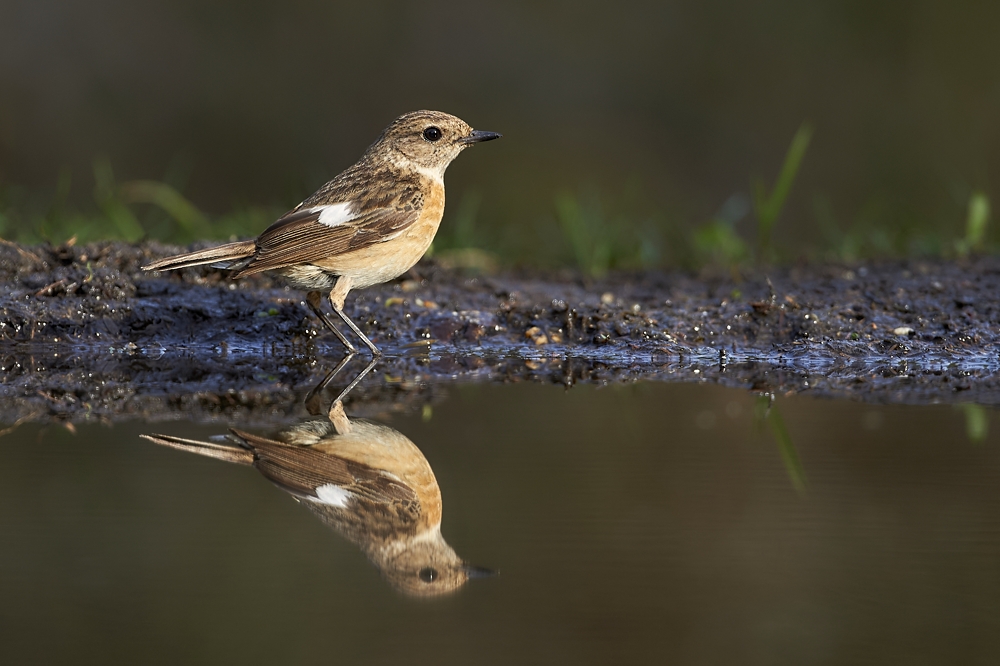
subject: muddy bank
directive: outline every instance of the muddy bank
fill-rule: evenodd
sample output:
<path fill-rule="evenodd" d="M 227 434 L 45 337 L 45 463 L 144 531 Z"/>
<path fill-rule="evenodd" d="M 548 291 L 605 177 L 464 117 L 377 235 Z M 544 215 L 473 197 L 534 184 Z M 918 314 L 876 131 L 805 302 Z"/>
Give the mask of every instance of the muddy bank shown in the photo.
<path fill-rule="evenodd" d="M 578 382 L 609 382 L 651 379 L 718 381 L 763 391 L 806 391 L 884 401 L 922 402 L 949 401 L 999 402 L 1000 260 L 983 258 L 961 264 L 924 261 L 860 267 L 803 267 L 724 277 L 657 273 L 589 279 L 570 273 L 511 272 L 474 276 L 426 262 L 399 282 L 351 294 L 347 311 L 389 356 L 352 399 L 375 404 L 425 401 L 439 382 L 458 380 Z M 133 414 L 219 418 L 299 410 L 289 406 L 343 356 L 338 343 L 307 313 L 302 295 L 263 275 L 233 283 L 217 270 L 198 268 L 160 275 L 143 273 L 138 266 L 178 249 L 155 244 L 23 247 L 0 244 L 0 371 L 4 380 L 0 416 L 6 423 L 35 413 L 70 419 Z"/>

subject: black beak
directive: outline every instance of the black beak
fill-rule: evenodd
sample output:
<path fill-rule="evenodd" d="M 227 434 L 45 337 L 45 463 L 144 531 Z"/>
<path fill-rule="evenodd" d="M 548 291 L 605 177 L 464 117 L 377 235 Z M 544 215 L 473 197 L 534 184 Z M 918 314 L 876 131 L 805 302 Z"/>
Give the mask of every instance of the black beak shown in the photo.
<path fill-rule="evenodd" d="M 462 568 L 469 578 L 485 578 L 498 576 L 500 572 L 489 569 L 466 564 L 462 566 Z"/>
<path fill-rule="evenodd" d="M 478 130 L 474 130 L 469 136 L 459 140 L 460 143 L 467 144 L 471 144 L 488 141 L 501 138 L 502 134 L 494 132 Z"/>

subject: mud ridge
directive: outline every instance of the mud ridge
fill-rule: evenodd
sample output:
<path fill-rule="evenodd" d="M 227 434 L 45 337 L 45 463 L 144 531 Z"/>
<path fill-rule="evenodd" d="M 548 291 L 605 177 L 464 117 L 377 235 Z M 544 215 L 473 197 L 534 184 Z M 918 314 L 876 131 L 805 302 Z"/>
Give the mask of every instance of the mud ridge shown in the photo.
<path fill-rule="evenodd" d="M 1000 260 L 981 258 L 961 263 L 919 261 L 861 266 L 800 267 L 724 276 L 671 273 L 617 274 L 594 280 L 569 272 L 512 271 L 493 275 L 474 275 L 425 262 L 399 282 L 351 294 L 349 313 L 389 356 L 351 398 L 378 411 L 388 404 L 421 404 L 450 381 L 542 381 L 565 385 L 641 380 L 714 381 L 766 392 L 805 392 L 891 402 L 999 402 Z M 234 283 L 213 269 L 195 268 L 164 275 L 142 273 L 140 265 L 179 248 L 118 243 L 24 247 L 0 243 L 0 271 L 6 287 L 0 295 L 0 419 L 8 423 L 36 414 L 57 419 L 140 417 L 147 418 L 276 418 L 302 408 L 289 406 L 343 356 L 337 342 L 315 322 L 303 304 L 303 296 L 262 275 Z"/>

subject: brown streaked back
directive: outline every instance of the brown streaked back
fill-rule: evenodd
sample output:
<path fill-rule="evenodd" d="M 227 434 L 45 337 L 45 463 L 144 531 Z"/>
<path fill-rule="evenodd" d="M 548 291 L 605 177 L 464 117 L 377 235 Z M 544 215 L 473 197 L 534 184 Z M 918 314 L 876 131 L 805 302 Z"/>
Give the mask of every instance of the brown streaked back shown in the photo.
<path fill-rule="evenodd" d="M 351 493 L 374 502 L 386 503 L 419 501 L 415 491 L 397 478 L 392 478 L 369 466 L 306 446 L 291 445 L 233 429 L 232 433 L 244 441 L 254 454 L 254 466 L 266 477 L 277 485 L 298 496 L 316 498 L 316 488 L 330 484 L 338 486 Z"/>

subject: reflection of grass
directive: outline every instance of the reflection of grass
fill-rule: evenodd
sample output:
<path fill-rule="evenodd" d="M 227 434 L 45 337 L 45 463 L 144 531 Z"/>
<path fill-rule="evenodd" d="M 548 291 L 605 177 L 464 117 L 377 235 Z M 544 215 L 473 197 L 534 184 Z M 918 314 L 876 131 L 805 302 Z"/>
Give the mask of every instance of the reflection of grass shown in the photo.
<path fill-rule="evenodd" d="M 759 430 L 766 426 L 770 429 L 778 446 L 779 453 L 790 480 L 796 491 L 803 494 L 807 485 L 806 479 L 800 459 L 772 395 L 766 395 L 758 397 L 754 409 L 754 419 Z"/>
<path fill-rule="evenodd" d="M 988 433 L 989 423 L 989 418 L 988 413 L 983 406 L 967 403 L 959 406 L 964 413 L 965 417 L 965 426 L 967 438 L 974 443 L 980 443 L 985 440 Z"/>

